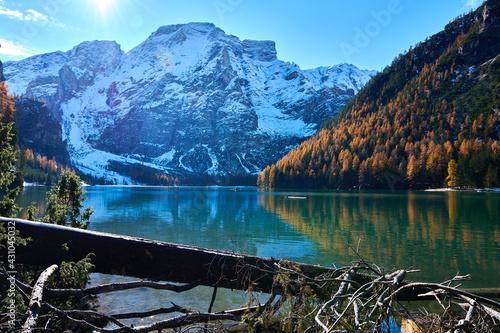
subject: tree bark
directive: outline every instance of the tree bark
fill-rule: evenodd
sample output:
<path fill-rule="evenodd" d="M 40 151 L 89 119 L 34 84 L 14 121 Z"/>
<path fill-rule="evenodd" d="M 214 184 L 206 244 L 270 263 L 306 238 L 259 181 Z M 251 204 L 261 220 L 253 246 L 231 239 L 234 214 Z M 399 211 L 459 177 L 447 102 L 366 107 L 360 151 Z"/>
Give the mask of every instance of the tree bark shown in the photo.
<path fill-rule="evenodd" d="M 21 237 L 33 239 L 25 246 L 19 246 L 16 250 L 16 262 L 41 266 L 47 266 L 65 261 L 76 261 L 84 258 L 89 253 L 93 253 L 92 262 L 95 266 L 92 270 L 95 272 L 182 283 L 201 281 L 202 285 L 242 290 L 247 290 L 250 284 L 254 291 L 270 292 L 274 289 L 273 280 L 276 273 L 275 265 L 279 260 L 176 244 L 133 237 L 110 234 L 18 219 L 9 219 L 0 217 L 0 223 L 15 222 L 15 226 Z M 344 273 L 333 268 L 299 263 L 292 263 L 302 273 L 312 278 L 325 273 L 331 273 L 337 277 Z M 62 250 L 63 244 L 67 244 L 68 251 Z"/>

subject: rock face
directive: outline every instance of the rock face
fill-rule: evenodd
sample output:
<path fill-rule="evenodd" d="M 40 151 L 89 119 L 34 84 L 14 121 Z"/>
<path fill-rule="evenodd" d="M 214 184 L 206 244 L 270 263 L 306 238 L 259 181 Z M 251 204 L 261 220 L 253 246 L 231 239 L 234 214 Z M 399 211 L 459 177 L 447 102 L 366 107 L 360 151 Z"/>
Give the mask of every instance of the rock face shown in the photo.
<path fill-rule="evenodd" d="M 20 98 L 15 98 L 16 121 L 18 128 L 18 145 L 25 148 L 31 149 L 35 152 L 49 158 L 55 157 L 58 162 L 63 165 L 70 165 L 71 161 L 67 149 L 67 144 L 62 138 L 62 128 L 60 122 L 54 117 L 52 113 L 43 102 L 29 98 L 22 97 Z M 3 73 L 3 65 L 0 60 L 0 82 L 5 80 Z"/>
<path fill-rule="evenodd" d="M 5 75 L 11 91 L 45 100 L 48 107 L 61 124 L 73 165 L 81 171 L 119 183 L 130 183 L 134 180 L 112 170 L 111 165 L 141 165 L 174 175 L 199 174 L 252 174 L 273 163 L 299 143 L 313 134 L 321 123 L 332 116 L 374 75 L 375 71 L 362 71 L 352 65 L 345 64 L 302 71 L 296 64 L 278 61 L 274 41 L 239 40 L 209 23 L 191 23 L 161 27 L 142 43 L 125 54 L 116 42 L 102 41 L 85 42 L 68 51 L 39 55 L 21 61 L 5 63 Z"/>
<path fill-rule="evenodd" d="M 498 33 L 500 30 L 500 0 L 490 0 L 485 3 L 480 17 L 475 17 L 475 22 L 480 21 L 480 28 L 477 35 L 467 43 L 464 46 L 460 51 L 462 57 L 458 60 L 464 63 L 471 63 L 480 65 L 483 60 L 497 56 L 498 46 L 500 43 L 500 34 Z"/>
<path fill-rule="evenodd" d="M 51 113 L 43 102 L 27 98 L 15 98 L 16 119 L 18 128 L 18 145 L 32 150 L 37 153 L 50 159 L 54 156 L 59 164 L 66 165 L 70 165 L 71 161 L 67 150 L 67 146 L 66 142 L 62 140 L 62 128 L 58 120 Z"/>

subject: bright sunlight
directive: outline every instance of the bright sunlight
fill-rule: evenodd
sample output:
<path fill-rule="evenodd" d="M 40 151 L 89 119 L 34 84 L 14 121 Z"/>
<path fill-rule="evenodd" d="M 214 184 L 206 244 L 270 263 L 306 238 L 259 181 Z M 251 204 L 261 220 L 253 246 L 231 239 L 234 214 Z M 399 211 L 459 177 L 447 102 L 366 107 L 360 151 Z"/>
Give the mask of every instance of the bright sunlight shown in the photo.
<path fill-rule="evenodd" d="M 107 15 L 109 11 L 114 5 L 116 1 L 117 0 L 87 0 L 91 6 L 93 6 L 103 17 L 107 16 Z"/>

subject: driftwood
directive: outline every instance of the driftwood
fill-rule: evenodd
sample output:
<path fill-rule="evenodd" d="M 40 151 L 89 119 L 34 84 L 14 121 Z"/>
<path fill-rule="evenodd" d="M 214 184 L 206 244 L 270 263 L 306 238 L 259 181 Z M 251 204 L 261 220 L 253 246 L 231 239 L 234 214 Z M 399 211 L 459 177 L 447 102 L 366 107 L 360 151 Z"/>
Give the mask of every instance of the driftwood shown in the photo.
<path fill-rule="evenodd" d="M 408 317 L 416 332 L 428 332 L 441 331 L 446 327 L 451 328 L 446 332 L 472 332 L 471 328 L 475 328 L 474 332 L 488 331 L 499 326 L 495 323 L 500 320 L 500 302 L 475 295 L 450 285 L 464 280 L 463 276 L 458 276 L 451 280 L 440 284 L 436 283 L 408 283 L 401 287 L 402 278 L 409 272 L 401 270 L 387 274 L 382 274 L 371 282 L 358 287 L 349 282 L 347 287 L 341 286 L 329 301 L 321 306 L 314 319 L 324 333 L 337 332 L 347 332 L 340 329 L 349 327 L 354 331 L 379 331 L 380 324 L 398 316 Z M 417 295 L 421 297 L 434 296 L 436 301 L 442 306 L 444 312 L 437 325 L 433 325 L 429 319 L 417 320 L 411 317 L 419 314 L 411 313 L 403 304 L 398 303 L 396 308 L 398 294 L 406 289 L 423 288 L 428 290 L 427 294 Z M 454 318 L 444 320 L 452 305 L 460 301 L 467 303 L 457 303 L 466 311 L 465 318 L 458 321 Z M 342 302 L 347 301 L 347 305 L 341 307 L 337 305 Z"/>

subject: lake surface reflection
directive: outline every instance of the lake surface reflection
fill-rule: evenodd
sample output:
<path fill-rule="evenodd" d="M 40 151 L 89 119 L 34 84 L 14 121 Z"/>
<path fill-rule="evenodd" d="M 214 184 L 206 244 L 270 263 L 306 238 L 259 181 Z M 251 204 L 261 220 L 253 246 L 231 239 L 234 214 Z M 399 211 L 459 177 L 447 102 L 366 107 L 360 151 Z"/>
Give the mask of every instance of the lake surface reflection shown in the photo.
<path fill-rule="evenodd" d="M 109 187 L 86 187 L 86 206 L 93 206 L 94 212 L 89 229 L 203 247 L 277 258 L 286 257 L 291 260 L 315 264 L 332 265 L 346 265 L 358 259 L 349 246 L 357 247 L 359 241 L 362 256 L 369 262 L 388 269 L 414 267 L 422 270 L 414 279 L 423 281 L 440 282 L 450 279 L 457 273 L 472 275 L 473 281 L 464 284 L 469 287 L 499 287 L 500 275 L 500 193 L 442 192 L 318 191 L 285 191 L 250 188 L 196 187 Z M 33 201 L 38 201 L 39 214 L 43 213 L 46 188 L 34 187 L 25 189 L 20 204 L 25 208 Z M 237 307 L 245 302 L 245 296 L 218 296 L 217 308 Z M 200 306 L 206 310 L 211 291 L 207 290 L 196 294 L 197 298 L 205 299 Z M 94 274 L 94 284 L 117 278 Z M 113 299 L 102 300 L 103 307 L 117 310 Z M 135 291 L 128 299 L 135 304 L 143 291 Z M 165 306 L 164 298 L 158 305 L 148 302 L 148 306 Z M 158 298 L 165 297 L 152 293 Z"/>

